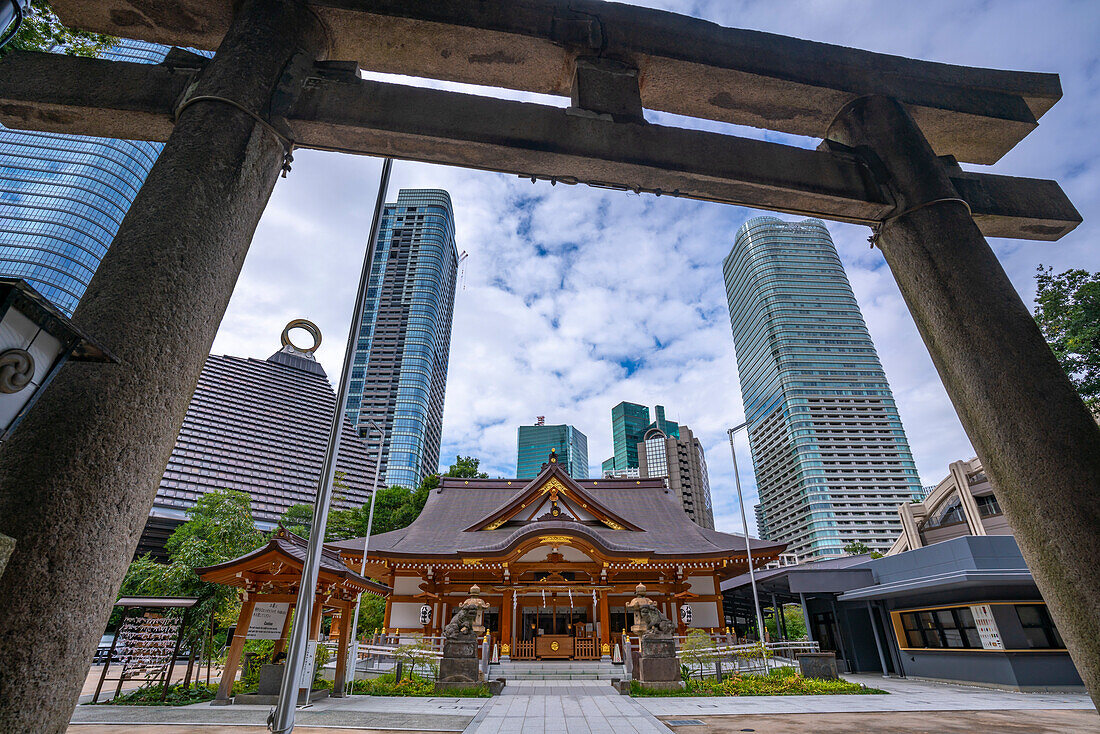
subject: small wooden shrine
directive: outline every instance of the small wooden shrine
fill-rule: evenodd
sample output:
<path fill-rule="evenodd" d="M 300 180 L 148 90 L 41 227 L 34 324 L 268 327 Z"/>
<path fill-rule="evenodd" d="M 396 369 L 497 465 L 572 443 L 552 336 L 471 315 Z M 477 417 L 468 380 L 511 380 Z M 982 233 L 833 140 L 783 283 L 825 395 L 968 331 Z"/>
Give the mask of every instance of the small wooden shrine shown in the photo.
<path fill-rule="evenodd" d="M 308 541 L 280 527 L 265 546 L 228 562 L 195 570 L 204 581 L 240 587 L 242 605 L 215 700 L 227 701 L 230 697 L 231 687 L 237 673 L 244 644 L 247 639 L 275 639 L 274 655 L 285 649 L 293 607 L 297 597 Z M 349 619 L 359 593 L 387 596 L 391 589 L 361 576 L 344 564 L 337 552 L 325 546 L 323 550 L 310 623 L 310 641 L 318 642 L 323 616 L 327 613 L 340 613 L 343 619 Z M 339 625 L 337 665 L 335 673 L 334 695 L 340 695 L 345 681 L 350 639 L 347 623 Z"/>
<path fill-rule="evenodd" d="M 482 615 L 484 627 L 504 657 L 515 659 L 595 659 L 608 656 L 630 622 L 625 606 L 641 582 L 666 616 L 677 622 L 680 634 L 694 627 L 717 633 L 727 626 L 722 610 L 719 582 L 747 571 L 746 542 L 750 542 L 754 567 L 776 559 L 786 545 L 702 528 L 693 523 L 661 479 L 619 479 L 573 480 L 552 456 L 534 480 L 445 478 L 428 499 L 421 515 L 409 527 L 371 537 L 365 572 L 394 588 L 386 607 L 385 625 L 390 632 L 439 635 L 474 583 L 488 605 Z M 332 543 L 348 565 L 359 568 L 364 546 L 362 538 Z"/>

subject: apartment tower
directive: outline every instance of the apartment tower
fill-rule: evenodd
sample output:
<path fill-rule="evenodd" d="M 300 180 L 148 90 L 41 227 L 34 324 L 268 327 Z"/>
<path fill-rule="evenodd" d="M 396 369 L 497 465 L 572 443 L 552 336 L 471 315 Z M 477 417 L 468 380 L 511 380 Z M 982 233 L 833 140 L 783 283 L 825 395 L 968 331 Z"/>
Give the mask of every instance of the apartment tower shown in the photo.
<path fill-rule="evenodd" d="M 705 528 L 714 530 L 714 520 L 708 472 L 704 452 L 701 444 L 687 425 L 678 425 L 676 434 L 672 435 L 655 426 L 648 429 L 642 441 L 637 446 L 640 478 L 665 478 L 667 487 L 677 496 L 684 510 L 695 523 Z"/>
<path fill-rule="evenodd" d="M 821 221 L 811 219 L 789 223 L 767 216 L 750 219 L 738 230 L 734 246 L 724 262 L 724 274 L 749 437 L 761 505 L 756 514 L 765 538 L 789 543 L 789 551 L 801 559 L 841 555 L 845 545 L 857 541 L 884 553 L 902 530 L 895 508 L 921 490 L 919 479 L 890 387 L 829 233 Z"/>
<path fill-rule="evenodd" d="M 380 437 L 374 425 L 384 432 L 381 466 L 387 485 L 417 486 L 424 477 L 438 470 L 438 465 L 458 259 L 454 233 L 454 219 L 450 195 L 444 190 L 402 189 L 395 202 L 384 207 L 351 376 L 347 415 L 375 452 Z"/>

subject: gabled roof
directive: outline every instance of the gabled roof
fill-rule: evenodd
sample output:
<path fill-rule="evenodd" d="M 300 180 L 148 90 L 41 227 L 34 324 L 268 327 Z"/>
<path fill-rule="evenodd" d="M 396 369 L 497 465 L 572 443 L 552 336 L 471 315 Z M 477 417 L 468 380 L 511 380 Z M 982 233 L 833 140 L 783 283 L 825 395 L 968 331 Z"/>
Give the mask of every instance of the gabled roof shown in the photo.
<path fill-rule="evenodd" d="M 369 557 L 383 559 L 455 560 L 462 557 L 501 558 L 538 536 L 571 536 L 594 547 L 607 557 L 629 559 L 645 557 L 655 561 L 682 558 L 736 558 L 745 556 L 746 537 L 707 529 L 694 523 L 683 509 L 678 498 L 665 487 L 663 479 L 621 479 L 569 480 L 573 497 L 593 500 L 589 507 L 599 507 L 611 518 L 622 518 L 621 529 L 615 529 L 602 522 L 583 523 L 572 519 L 537 519 L 516 527 L 500 526 L 488 528 L 531 493 L 544 480 L 552 478 L 566 484 L 556 469 L 550 469 L 531 482 L 519 480 L 443 478 L 440 487 L 431 493 L 420 516 L 406 528 L 371 537 Z M 750 538 L 754 558 L 777 557 L 786 544 Z M 363 538 L 329 543 L 352 557 L 361 555 Z"/>
<path fill-rule="evenodd" d="M 195 569 L 196 574 L 204 580 L 228 585 L 246 587 L 249 582 L 246 572 L 267 573 L 273 579 L 281 575 L 283 569 L 293 572 L 299 576 L 307 554 L 308 541 L 280 526 L 264 546 L 231 560 L 211 566 Z M 387 595 L 393 590 L 355 573 L 341 560 L 339 551 L 330 547 L 322 547 L 318 582 L 338 583 L 356 592 L 360 591 L 383 596 Z M 281 569 L 275 573 L 270 572 L 272 568 Z"/>
<path fill-rule="evenodd" d="M 536 477 L 529 482 L 523 489 L 465 531 L 470 532 L 485 530 L 495 530 L 543 495 L 548 494 L 556 500 L 559 496 L 577 503 L 580 508 L 593 515 L 611 529 L 616 530 L 626 529 L 636 531 L 642 530 L 626 519 L 611 511 L 578 484 L 551 455 L 551 460 Z"/>

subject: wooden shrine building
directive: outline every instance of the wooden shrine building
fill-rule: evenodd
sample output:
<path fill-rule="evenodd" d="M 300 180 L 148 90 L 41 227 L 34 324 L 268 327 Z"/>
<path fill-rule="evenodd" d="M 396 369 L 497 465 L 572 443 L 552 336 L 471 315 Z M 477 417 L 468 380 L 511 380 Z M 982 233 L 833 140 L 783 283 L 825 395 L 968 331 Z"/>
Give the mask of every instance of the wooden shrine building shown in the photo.
<path fill-rule="evenodd" d="M 608 656 L 629 623 L 624 606 L 641 582 L 683 633 L 694 627 L 716 632 L 724 628 L 719 582 L 747 571 L 745 537 L 706 529 L 692 522 L 661 479 L 573 480 L 552 456 L 534 480 L 444 478 L 428 499 L 422 513 L 410 526 L 371 538 L 365 572 L 394 588 L 386 607 L 385 625 L 392 632 L 438 635 L 475 583 L 486 603 L 484 625 L 502 655 L 517 659 L 592 659 Z M 751 538 L 754 567 L 777 558 L 786 545 Z M 348 565 L 358 568 L 363 552 L 363 538 L 332 543 Z"/>
<path fill-rule="evenodd" d="M 224 563 L 195 570 L 202 580 L 241 588 L 242 604 L 216 697 L 217 701 L 228 701 L 239 666 L 244 643 L 248 639 L 275 639 L 273 655 L 278 655 L 285 647 L 302 573 L 303 560 L 306 556 L 308 541 L 280 527 L 263 547 Z M 310 624 L 310 639 L 315 642 L 319 639 L 321 623 L 325 613 L 337 613 L 349 620 L 359 594 L 387 595 L 391 589 L 361 576 L 346 566 L 337 552 L 323 548 Z M 342 695 L 350 639 L 346 624 L 341 624 L 338 639 L 338 652 L 333 695 Z"/>

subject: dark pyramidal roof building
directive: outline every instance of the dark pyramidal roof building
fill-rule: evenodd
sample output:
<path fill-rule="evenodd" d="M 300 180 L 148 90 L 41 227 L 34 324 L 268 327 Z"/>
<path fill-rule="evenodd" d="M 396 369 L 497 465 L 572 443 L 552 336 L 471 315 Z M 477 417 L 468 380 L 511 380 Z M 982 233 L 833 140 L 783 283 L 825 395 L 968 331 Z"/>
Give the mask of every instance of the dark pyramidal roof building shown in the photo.
<path fill-rule="evenodd" d="M 268 530 L 292 504 L 313 503 L 336 401 L 334 391 L 325 372 L 312 353 L 289 344 L 284 331 L 284 347 L 266 360 L 212 355 L 208 357 L 158 489 L 150 517 L 138 547 L 138 555 L 148 552 L 161 556 L 164 542 L 202 494 L 219 489 L 239 490 L 252 495 L 251 509 L 257 525 Z M 337 471 L 342 472 L 346 490 L 337 489 L 333 509 L 357 507 L 368 502 L 374 479 L 374 458 L 345 417 Z"/>

